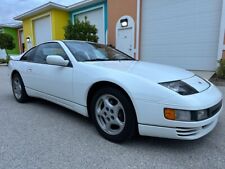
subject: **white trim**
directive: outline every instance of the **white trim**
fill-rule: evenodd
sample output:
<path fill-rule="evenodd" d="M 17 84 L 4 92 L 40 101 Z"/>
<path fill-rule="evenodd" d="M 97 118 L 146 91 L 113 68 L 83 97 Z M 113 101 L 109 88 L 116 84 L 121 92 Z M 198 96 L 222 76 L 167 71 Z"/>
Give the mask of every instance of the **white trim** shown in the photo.
<path fill-rule="evenodd" d="M 105 39 L 107 45 L 108 43 L 108 29 L 107 29 L 105 35 Z"/>
<path fill-rule="evenodd" d="M 104 4 L 103 4 L 90 8 L 77 12 L 73 12 L 72 15 L 72 22 L 74 25 L 74 20 L 75 16 L 80 14 L 88 12 L 102 8 L 103 8 L 103 19 L 105 20 L 104 16 Z M 105 22 L 104 20 L 104 24 Z"/>
<path fill-rule="evenodd" d="M 136 26 L 136 57 L 137 61 L 140 57 L 139 54 L 140 56 L 139 50 L 140 52 L 140 43 L 139 45 L 140 41 L 140 18 L 141 20 L 140 16 L 141 17 L 140 13 L 141 9 L 141 4 L 140 0 L 137 0 L 137 18 L 136 23 L 137 21 Z"/>
<path fill-rule="evenodd" d="M 103 26 L 104 36 L 104 40 L 105 44 L 107 44 L 107 40 L 106 35 L 107 35 L 105 29 L 105 8 L 104 4 L 101 4 L 96 6 L 83 10 L 82 10 L 78 12 L 73 12 L 72 15 L 72 21 L 73 25 L 74 23 L 75 16 L 80 14 L 92 11 L 97 10 L 102 8 L 103 11 L 102 15 L 103 19 L 102 17 L 103 21 Z"/>
<path fill-rule="evenodd" d="M 218 52 L 218 56 L 217 60 L 220 60 L 221 59 L 223 54 L 223 50 L 225 50 L 224 40 L 225 28 L 225 0 L 223 0 L 221 15 L 221 19 L 220 30 L 219 39 Z"/>
<path fill-rule="evenodd" d="M 69 6 L 68 9 L 71 10 L 72 8 L 80 6 L 94 1 L 96 0 L 85 0 L 87 1 L 82 1 Z"/>

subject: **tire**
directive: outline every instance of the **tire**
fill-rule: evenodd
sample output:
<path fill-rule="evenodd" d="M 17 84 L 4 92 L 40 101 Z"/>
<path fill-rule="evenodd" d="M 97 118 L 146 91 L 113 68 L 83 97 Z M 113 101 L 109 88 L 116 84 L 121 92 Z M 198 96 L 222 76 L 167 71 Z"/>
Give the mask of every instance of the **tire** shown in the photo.
<path fill-rule="evenodd" d="M 112 142 L 119 143 L 127 140 L 131 138 L 136 134 L 137 128 L 137 120 L 135 111 L 133 107 L 133 105 L 128 97 L 121 90 L 114 88 L 106 87 L 108 88 L 103 88 L 97 91 L 94 95 L 91 101 L 90 108 L 90 112 L 98 132 L 106 139 Z"/>
<path fill-rule="evenodd" d="M 15 73 L 12 77 L 12 90 L 15 98 L 19 103 L 23 103 L 27 102 L 29 98 L 26 92 L 25 87 L 23 81 L 21 77 L 18 73 Z"/>

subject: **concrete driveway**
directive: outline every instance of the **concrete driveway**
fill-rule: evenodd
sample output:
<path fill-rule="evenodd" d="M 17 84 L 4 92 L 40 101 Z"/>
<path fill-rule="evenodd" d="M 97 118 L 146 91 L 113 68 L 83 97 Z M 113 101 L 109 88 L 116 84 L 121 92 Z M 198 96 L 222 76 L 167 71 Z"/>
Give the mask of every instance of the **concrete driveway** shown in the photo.
<path fill-rule="evenodd" d="M 7 67 L 0 65 L 0 169 L 93 169 L 162 169 L 224 169 L 225 165 L 225 117 L 223 112 L 215 130 L 207 136 L 201 139 L 194 141 L 183 141 L 144 137 L 138 137 L 132 140 L 122 144 L 115 144 L 107 141 L 100 137 L 89 120 L 73 112 L 51 103 L 42 100 L 34 99 L 30 102 L 25 104 L 20 104 L 15 101 L 12 94 L 10 84 L 7 77 Z M 225 88 L 220 89 L 225 93 Z"/>

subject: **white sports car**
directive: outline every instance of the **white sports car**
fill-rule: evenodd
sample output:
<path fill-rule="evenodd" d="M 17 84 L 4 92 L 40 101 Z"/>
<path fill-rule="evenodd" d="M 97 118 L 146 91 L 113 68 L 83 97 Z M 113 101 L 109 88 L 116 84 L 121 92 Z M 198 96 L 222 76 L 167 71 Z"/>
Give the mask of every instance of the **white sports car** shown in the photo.
<path fill-rule="evenodd" d="M 192 73 L 182 69 L 156 64 L 137 61 L 123 53 L 108 46 L 93 43 L 77 41 L 52 41 L 38 45 L 19 57 L 11 60 L 9 66 L 13 92 L 16 100 L 19 102 L 25 102 L 31 97 L 36 97 L 48 100 L 89 117 L 93 120 L 99 133 L 105 138 L 114 142 L 120 142 L 132 137 L 137 133 L 141 135 L 175 139 L 190 140 L 197 139 L 209 133 L 216 126 L 220 114 L 222 110 L 222 96 L 220 91 L 210 82 L 199 77 Z"/>

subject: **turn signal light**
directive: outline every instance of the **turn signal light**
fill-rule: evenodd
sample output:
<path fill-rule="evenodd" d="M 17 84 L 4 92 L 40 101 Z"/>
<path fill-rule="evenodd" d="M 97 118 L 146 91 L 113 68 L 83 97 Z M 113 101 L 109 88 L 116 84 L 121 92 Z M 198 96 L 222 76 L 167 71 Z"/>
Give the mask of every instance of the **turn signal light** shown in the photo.
<path fill-rule="evenodd" d="M 176 110 L 172 109 L 170 109 L 166 108 L 164 111 L 164 115 L 166 119 L 171 120 L 176 120 Z"/>

